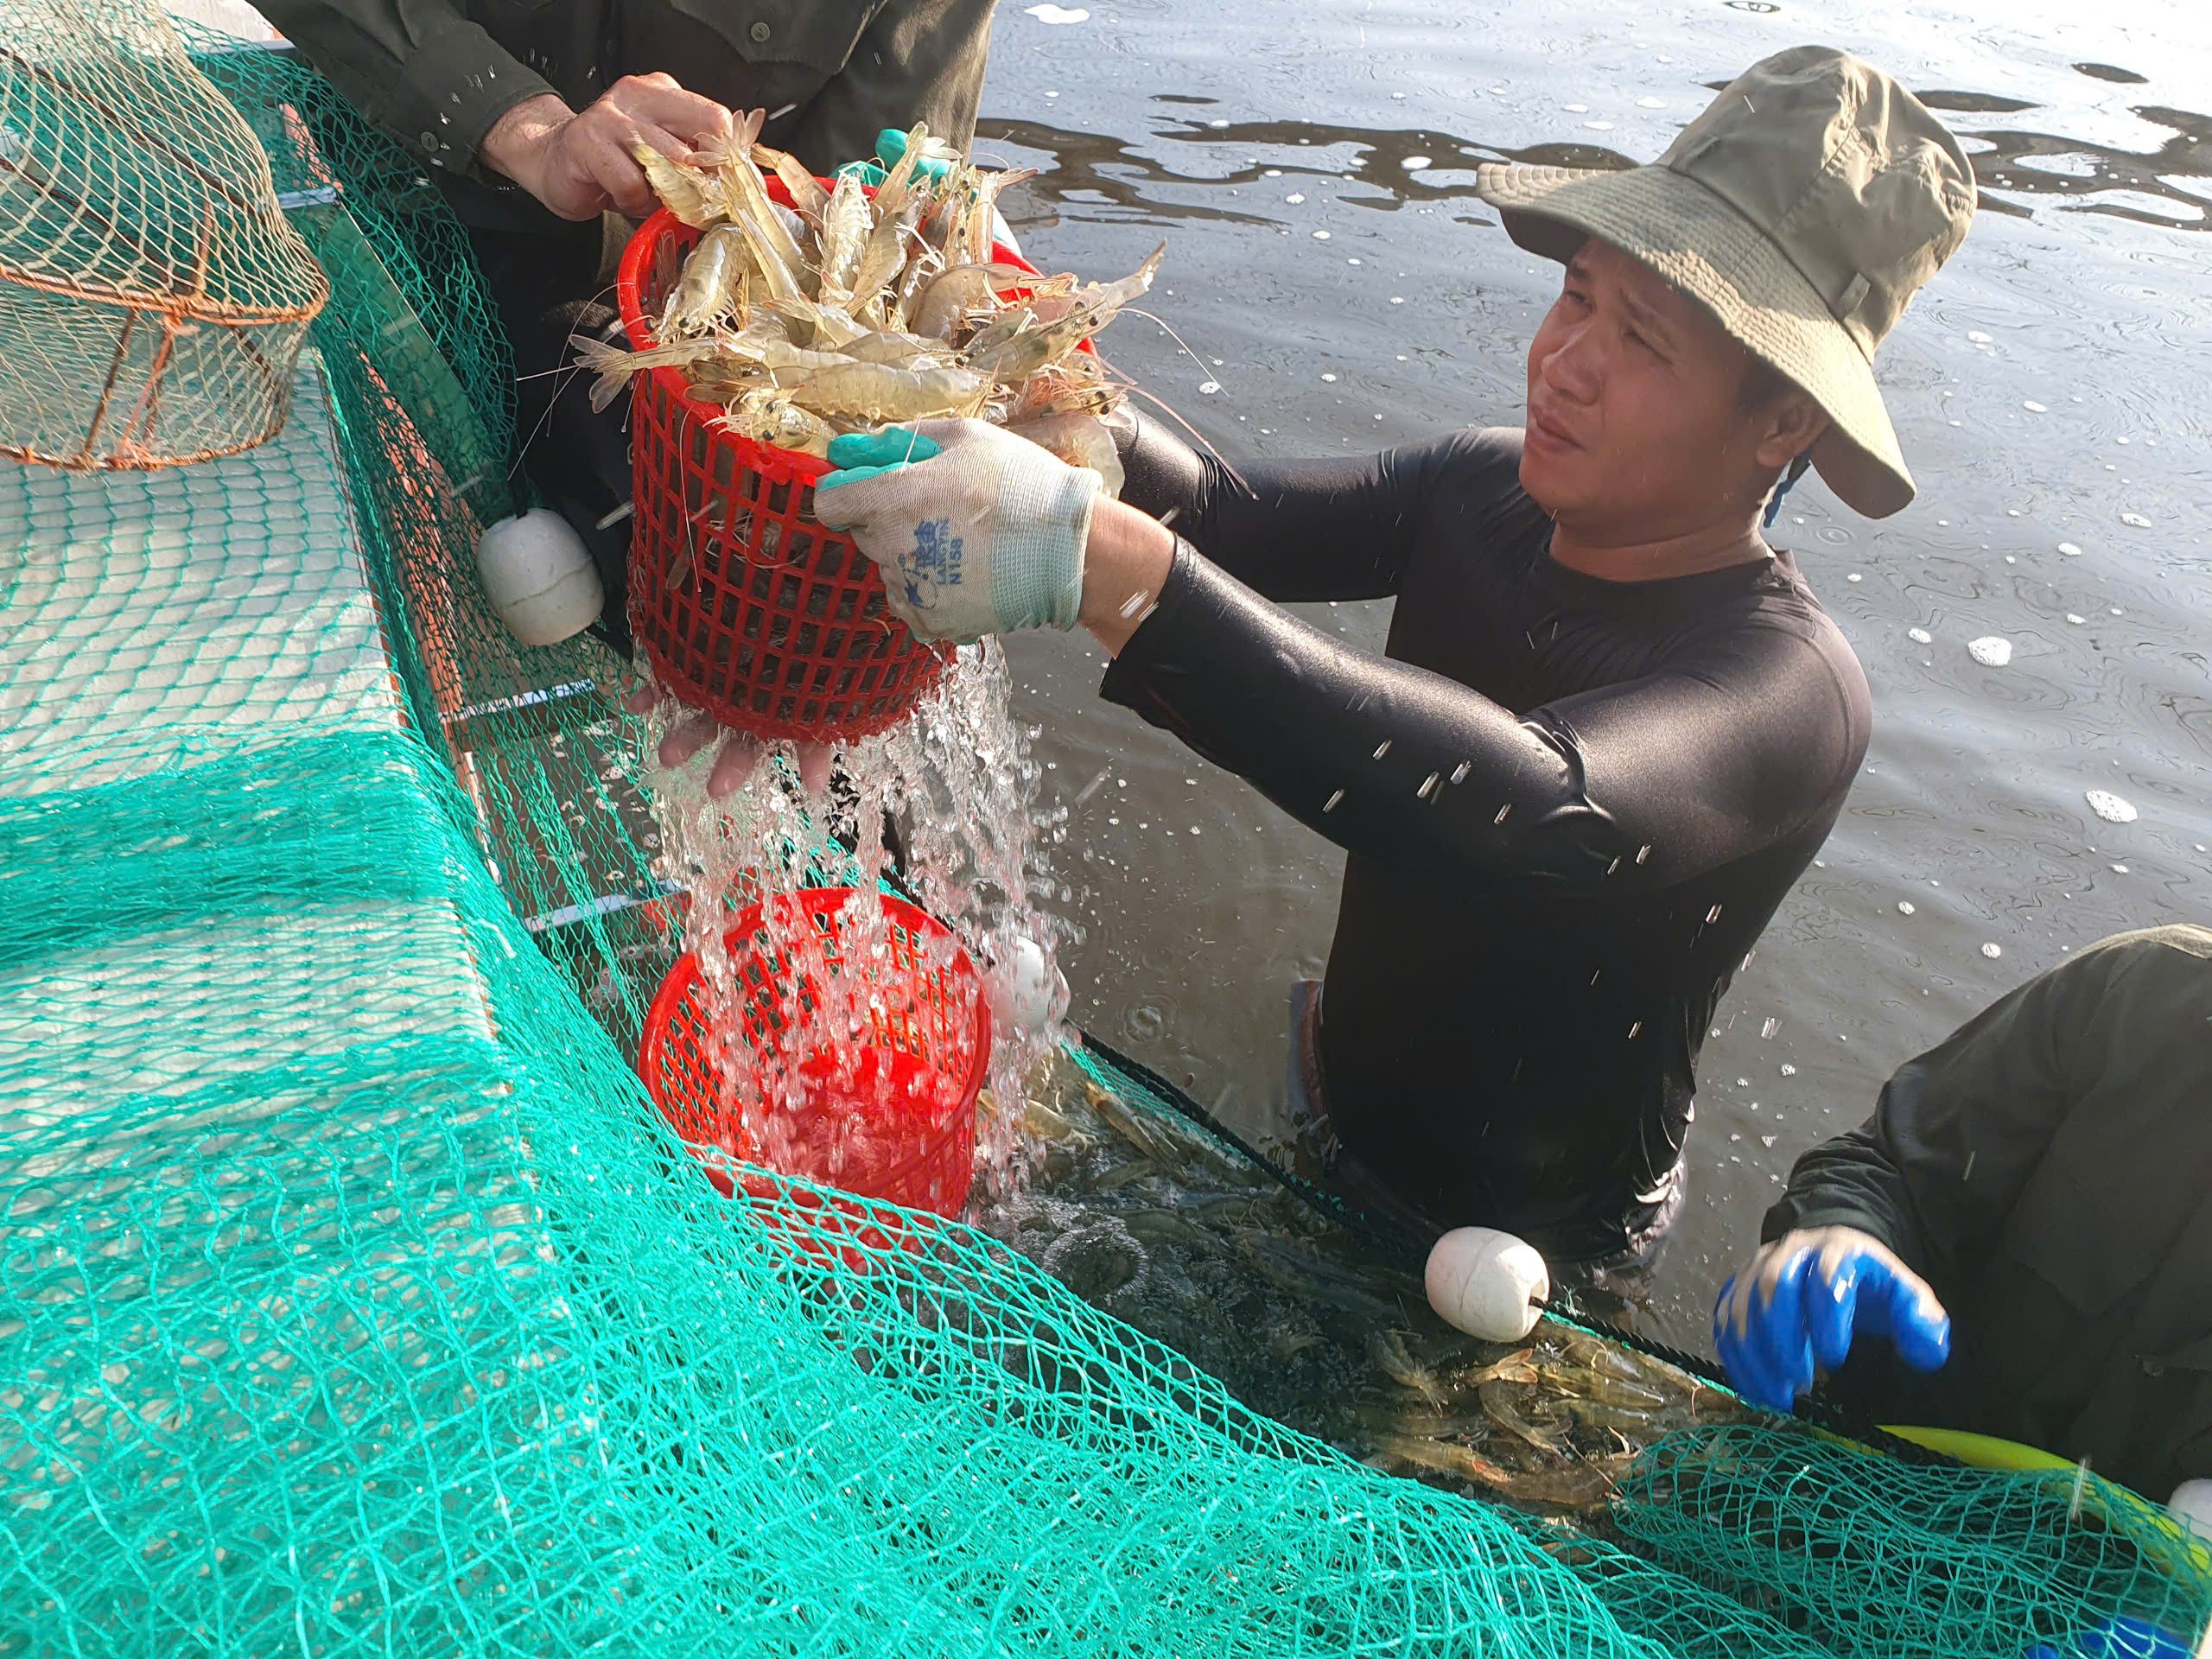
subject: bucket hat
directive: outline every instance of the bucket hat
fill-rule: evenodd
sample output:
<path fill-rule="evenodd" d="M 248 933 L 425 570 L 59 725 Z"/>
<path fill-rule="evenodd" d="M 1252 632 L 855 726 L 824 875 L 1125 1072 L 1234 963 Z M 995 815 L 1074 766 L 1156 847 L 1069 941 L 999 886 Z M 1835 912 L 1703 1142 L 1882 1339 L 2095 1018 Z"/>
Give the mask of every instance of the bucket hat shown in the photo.
<path fill-rule="evenodd" d="M 1765 58 L 1730 85 L 1654 163 L 1619 171 L 1484 163 L 1476 186 L 1521 247 L 1563 263 L 1592 235 L 1638 260 L 1710 312 L 1732 337 L 1808 393 L 1833 423 L 1811 452 L 1811 461 L 1840 499 L 1872 518 L 1896 512 L 1916 491 L 1873 373 L 1874 355 L 1916 292 L 1963 242 L 1975 207 L 1973 169 L 1957 140 L 1918 99 L 1880 70 L 1835 48 L 1805 45 Z"/>

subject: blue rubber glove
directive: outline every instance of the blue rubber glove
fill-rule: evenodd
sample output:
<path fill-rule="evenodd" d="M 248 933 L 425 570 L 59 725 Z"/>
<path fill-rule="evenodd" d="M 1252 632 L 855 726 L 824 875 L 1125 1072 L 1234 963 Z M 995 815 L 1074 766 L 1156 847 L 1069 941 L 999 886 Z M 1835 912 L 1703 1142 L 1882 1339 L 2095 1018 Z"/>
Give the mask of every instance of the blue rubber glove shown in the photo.
<path fill-rule="evenodd" d="M 907 136 L 904 130 L 887 127 L 879 133 L 876 142 L 876 158 L 848 162 L 836 170 L 836 178 L 855 173 L 868 188 L 880 187 L 906 152 Z M 916 163 L 915 175 L 940 181 L 950 173 L 952 163 L 950 156 L 925 156 Z"/>
<path fill-rule="evenodd" d="M 2116 1616 L 2089 1630 L 2071 1636 L 2060 1647 L 2043 1643 L 2025 1652 L 2021 1659 L 2190 1659 L 2185 1643 L 2168 1631 L 2128 1616 Z"/>
<path fill-rule="evenodd" d="M 1811 1387 L 1816 1366 L 1831 1371 L 1841 1365 L 1859 1333 L 1888 1338 L 1909 1367 L 1933 1370 L 1948 1358 L 1949 1320 L 1932 1289 L 1879 1241 L 1857 1229 L 1830 1227 L 1792 1232 L 1763 1248 L 1750 1265 L 1725 1285 L 1714 1309 L 1714 1342 L 1732 1382 L 1745 1399 L 1770 1410 L 1789 1413 L 1797 1395 Z"/>
<path fill-rule="evenodd" d="M 1080 613 L 1085 548 L 1101 481 L 1097 472 L 1070 466 L 1033 442 L 979 420 L 936 419 L 870 435 L 846 435 L 832 441 L 829 458 L 842 468 L 817 483 L 814 512 L 823 524 L 849 530 L 861 552 L 881 566 L 889 610 L 920 639 L 967 643 L 988 633 L 1038 626 L 1074 627 Z"/>

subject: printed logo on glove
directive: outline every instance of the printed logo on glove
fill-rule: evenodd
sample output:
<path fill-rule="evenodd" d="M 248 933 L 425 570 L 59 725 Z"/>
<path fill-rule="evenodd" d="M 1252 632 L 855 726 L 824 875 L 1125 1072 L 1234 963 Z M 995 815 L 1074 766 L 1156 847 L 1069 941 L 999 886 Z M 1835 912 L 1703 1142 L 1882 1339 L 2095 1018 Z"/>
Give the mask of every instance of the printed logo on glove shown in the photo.
<path fill-rule="evenodd" d="M 1072 629 L 1080 612 L 1086 543 L 1101 482 L 1097 473 L 1070 466 L 1034 443 L 982 421 L 946 419 L 836 437 L 830 445 L 830 460 L 839 468 L 817 482 L 814 512 L 823 525 L 849 531 L 863 554 L 882 568 L 888 609 L 920 639 L 967 643 L 988 633 L 1038 626 Z"/>

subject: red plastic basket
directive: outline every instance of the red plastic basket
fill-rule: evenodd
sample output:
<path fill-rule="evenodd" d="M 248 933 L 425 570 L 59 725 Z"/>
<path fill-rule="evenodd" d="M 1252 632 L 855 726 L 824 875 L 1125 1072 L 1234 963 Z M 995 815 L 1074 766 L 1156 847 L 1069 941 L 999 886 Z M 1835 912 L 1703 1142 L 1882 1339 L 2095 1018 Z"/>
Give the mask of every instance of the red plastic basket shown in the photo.
<path fill-rule="evenodd" d="M 741 912 L 724 935 L 739 1001 L 732 1029 L 716 1029 L 696 955 L 685 954 L 669 972 L 647 1013 L 638 1066 L 655 1106 L 701 1159 L 711 1180 L 727 1195 L 737 1179 L 761 1197 L 782 1189 L 732 1172 L 737 1164 L 755 1164 L 865 1197 L 953 1217 L 966 1201 L 973 1173 L 976 1103 L 991 1056 L 992 1018 L 973 963 L 944 925 L 898 897 L 881 896 L 885 949 L 854 961 L 845 954 L 847 908 L 855 890 L 838 887 L 777 895 Z M 859 974 L 868 982 L 868 1035 L 796 1054 L 786 1050 L 795 1011 L 810 1014 L 823 1004 L 821 976 Z M 793 1081 L 793 1096 L 770 1121 L 735 1078 L 767 1066 Z"/>
<path fill-rule="evenodd" d="M 902 719 L 951 656 L 950 646 L 923 645 L 887 611 L 878 569 L 843 533 L 822 527 L 813 516 L 813 482 L 831 469 L 821 459 L 761 444 L 711 424 L 723 411 L 690 395 L 680 369 L 662 366 L 636 376 L 632 406 L 634 524 L 629 565 L 629 619 L 662 684 L 724 722 L 768 739 L 840 741 L 876 733 Z M 664 209 L 644 222 L 626 248 L 617 277 L 618 306 L 633 346 L 654 344 L 648 317 L 658 315 L 699 233 Z M 1003 245 L 994 255 L 1000 262 L 1032 269 Z M 788 191 L 771 179 L 771 197 L 788 206 Z"/>

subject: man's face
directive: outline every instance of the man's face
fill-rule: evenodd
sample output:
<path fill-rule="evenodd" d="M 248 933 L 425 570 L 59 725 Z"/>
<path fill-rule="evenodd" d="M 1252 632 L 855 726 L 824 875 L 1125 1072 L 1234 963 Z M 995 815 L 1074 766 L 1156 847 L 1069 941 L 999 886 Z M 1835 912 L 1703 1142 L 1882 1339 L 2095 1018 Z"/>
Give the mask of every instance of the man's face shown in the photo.
<path fill-rule="evenodd" d="M 1532 340 L 1528 361 L 1528 421 L 1519 479 L 1533 499 L 1576 535 L 1595 542 L 1637 543 L 1686 534 L 1750 506 L 1770 477 L 1757 454 L 1764 423 L 1739 407 L 1738 394 L 1749 355 L 1709 315 L 1643 266 L 1613 247 L 1592 238 L 1567 265 L 1561 293 Z"/>

